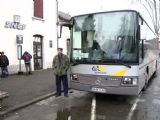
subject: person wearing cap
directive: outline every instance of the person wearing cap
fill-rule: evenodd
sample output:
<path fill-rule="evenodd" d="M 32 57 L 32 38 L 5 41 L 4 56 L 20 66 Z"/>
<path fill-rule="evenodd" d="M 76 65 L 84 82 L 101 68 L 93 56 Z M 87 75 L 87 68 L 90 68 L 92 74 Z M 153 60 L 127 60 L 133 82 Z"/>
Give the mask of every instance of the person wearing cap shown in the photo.
<path fill-rule="evenodd" d="M 8 75 L 8 70 L 7 65 L 8 67 L 9 63 L 8 57 L 3 53 L 5 52 L 1 52 L 0 55 L 0 61 L 1 73 L 1 77 L 7 77 Z"/>
<path fill-rule="evenodd" d="M 63 53 L 63 49 L 62 48 L 58 48 L 57 50 L 58 54 L 53 58 L 52 68 L 53 66 L 55 77 L 56 75 L 56 97 L 61 96 L 61 80 L 63 84 L 64 94 L 65 97 L 68 97 L 68 85 L 67 72 L 69 68 L 69 60 L 66 54 L 65 56 Z"/>

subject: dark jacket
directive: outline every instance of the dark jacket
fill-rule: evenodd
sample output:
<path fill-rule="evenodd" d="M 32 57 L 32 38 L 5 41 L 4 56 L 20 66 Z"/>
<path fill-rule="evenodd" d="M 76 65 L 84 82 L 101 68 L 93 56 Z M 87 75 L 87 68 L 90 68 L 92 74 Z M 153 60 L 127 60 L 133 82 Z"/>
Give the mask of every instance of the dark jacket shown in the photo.
<path fill-rule="evenodd" d="M 7 56 L 5 55 L 1 55 L 0 58 L 0 67 L 5 67 L 9 65 L 9 61 Z"/>
<path fill-rule="evenodd" d="M 23 59 L 25 64 L 27 64 L 31 62 L 32 57 L 28 52 L 24 52 L 23 56 L 22 54 L 22 59 Z"/>
<path fill-rule="evenodd" d="M 57 54 L 54 58 L 53 61 L 52 66 L 54 70 L 55 75 L 59 75 L 59 76 L 63 75 L 67 75 L 67 73 L 69 66 L 69 60 L 67 56 L 63 54 L 62 55 L 60 58 Z"/>

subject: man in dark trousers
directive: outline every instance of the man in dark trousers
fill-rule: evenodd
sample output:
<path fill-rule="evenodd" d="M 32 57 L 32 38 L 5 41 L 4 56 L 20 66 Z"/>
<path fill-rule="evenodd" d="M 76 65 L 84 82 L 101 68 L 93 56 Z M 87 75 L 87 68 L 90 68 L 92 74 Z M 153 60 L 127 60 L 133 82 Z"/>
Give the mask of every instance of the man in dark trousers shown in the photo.
<path fill-rule="evenodd" d="M 26 74 L 30 74 L 28 75 L 32 74 L 31 65 L 31 61 L 32 57 L 30 53 L 26 51 L 25 51 L 23 55 L 22 54 L 22 58 L 24 61 L 26 70 Z"/>
<path fill-rule="evenodd" d="M 8 70 L 7 65 L 8 67 L 9 63 L 8 57 L 3 53 L 5 52 L 1 52 L 0 55 L 0 61 L 1 73 L 2 73 L 1 77 L 7 77 L 8 75 Z"/>
<path fill-rule="evenodd" d="M 63 54 L 63 50 L 62 48 L 58 48 L 58 50 L 57 48 L 58 54 L 54 57 L 52 66 L 54 70 L 54 73 L 56 77 L 56 97 L 61 96 L 61 82 L 62 80 L 64 91 L 64 96 L 67 97 L 68 97 L 68 84 L 67 73 L 69 66 L 69 60 L 67 56 Z"/>

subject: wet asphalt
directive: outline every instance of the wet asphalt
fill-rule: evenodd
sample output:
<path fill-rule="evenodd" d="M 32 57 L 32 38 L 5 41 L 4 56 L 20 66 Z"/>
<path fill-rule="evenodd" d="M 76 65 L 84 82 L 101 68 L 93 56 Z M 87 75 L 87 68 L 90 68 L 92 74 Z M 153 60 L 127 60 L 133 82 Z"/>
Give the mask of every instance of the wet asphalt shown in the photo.
<path fill-rule="evenodd" d="M 22 109 L 10 114 L 6 117 L 5 116 L 4 120 L 160 120 L 160 80 L 159 73 L 160 71 L 158 71 L 158 76 L 154 78 L 152 78 L 146 91 L 142 92 L 139 96 L 129 96 L 113 95 L 109 95 L 97 94 L 80 91 L 74 90 L 70 90 L 69 97 L 67 98 L 63 96 L 56 98 L 54 96 Z"/>
<path fill-rule="evenodd" d="M 41 96 L 48 94 L 55 91 L 55 83 L 53 71 L 52 69 L 45 69 L 47 70 L 35 71 L 31 74 L 33 75 L 27 75 L 24 73 L 23 75 L 19 75 L 13 74 L 15 75 L 10 75 L 6 78 L 1 78 L 0 76 L 0 90 L 3 91 L 8 92 L 10 96 L 3 101 L 3 106 L 2 111 L 8 110 L 9 109 L 18 105 L 34 99 Z"/>

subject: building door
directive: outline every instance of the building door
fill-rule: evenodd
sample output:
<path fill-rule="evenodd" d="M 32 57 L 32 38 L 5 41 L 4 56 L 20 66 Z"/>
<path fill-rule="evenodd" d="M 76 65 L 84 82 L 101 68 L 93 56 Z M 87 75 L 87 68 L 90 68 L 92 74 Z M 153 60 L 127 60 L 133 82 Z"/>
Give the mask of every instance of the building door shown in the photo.
<path fill-rule="evenodd" d="M 34 59 L 33 57 L 34 61 L 34 70 L 39 70 L 43 68 L 43 61 L 42 46 L 42 42 L 43 36 L 39 35 L 34 35 L 33 48 L 33 55 Z"/>

